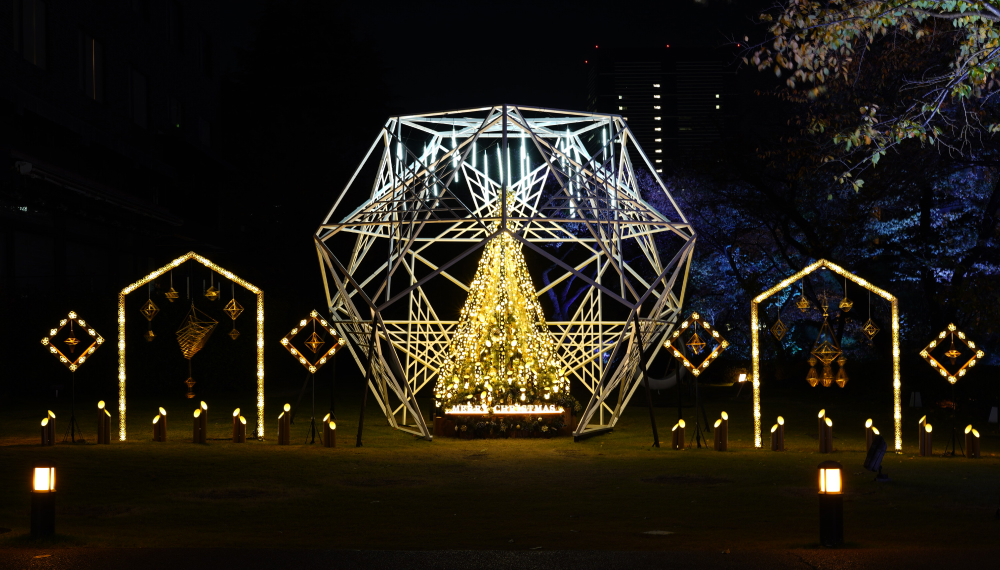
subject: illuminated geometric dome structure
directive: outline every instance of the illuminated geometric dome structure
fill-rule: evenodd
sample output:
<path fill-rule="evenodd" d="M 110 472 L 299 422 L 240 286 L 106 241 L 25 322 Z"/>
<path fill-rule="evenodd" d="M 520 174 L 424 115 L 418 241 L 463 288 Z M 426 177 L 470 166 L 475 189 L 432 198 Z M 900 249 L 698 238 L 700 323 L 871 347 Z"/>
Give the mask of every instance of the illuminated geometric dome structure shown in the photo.
<path fill-rule="evenodd" d="M 314 236 L 332 323 L 347 345 L 392 427 L 430 439 L 431 434 L 417 404 L 416 395 L 429 396 L 459 323 L 459 315 L 485 244 L 504 233 L 520 243 L 526 259 L 567 377 L 588 390 L 588 401 L 574 435 L 585 436 L 612 428 L 641 382 L 640 361 L 650 362 L 679 318 L 696 235 L 620 116 L 509 105 L 389 118 Z"/>

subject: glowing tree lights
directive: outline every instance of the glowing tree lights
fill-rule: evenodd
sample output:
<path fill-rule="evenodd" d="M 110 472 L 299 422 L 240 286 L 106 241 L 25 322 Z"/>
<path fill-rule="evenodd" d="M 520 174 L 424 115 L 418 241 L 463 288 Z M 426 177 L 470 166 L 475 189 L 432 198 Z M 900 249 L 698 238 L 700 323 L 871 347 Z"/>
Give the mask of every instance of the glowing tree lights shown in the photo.
<path fill-rule="evenodd" d="M 472 295 L 468 262 L 503 244 L 516 242 L 526 256 L 548 265 L 547 281 L 539 291 L 512 292 L 527 299 L 554 295 L 572 284 L 574 292 L 547 325 L 555 342 L 547 358 L 562 362 L 565 380 L 578 383 L 592 394 L 574 434 L 581 438 L 611 429 L 642 381 L 645 366 L 662 347 L 661 338 L 670 332 L 682 306 L 695 233 L 655 173 L 657 199 L 668 206 L 660 213 L 645 200 L 635 177 L 639 168 L 656 173 L 621 116 L 504 105 L 390 118 L 314 236 L 332 325 L 340 332 L 391 427 L 429 439 L 431 434 L 416 403 L 416 395 L 424 386 L 448 386 L 457 371 L 459 387 L 446 402 L 472 395 L 463 405 L 483 405 L 482 390 L 473 395 L 474 365 L 467 393 L 462 368 L 480 357 L 452 357 L 452 347 L 460 351 L 486 340 L 471 336 L 457 343 L 460 326 L 472 331 L 471 315 L 460 316 L 454 301 Z M 506 372 L 521 374 L 521 368 L 497 368 L 487 323 L 482 323 L 491 351 L 486 361 L 497 370 L 497 382 L 490 381 L 490 368 L 481 371 L 482 386 L 506 386 Z M 561 384 L 557 375 L 525 384 L 525 401 Z M 363 192 L 363 202 L 347 203 Z M 516 335 L 498 325 L 499 334 Z M 512 399 L 521 403 L 519 388 Z"/>
<path fill-rule="evenodd" d="M 448 412 L 457 405 L 479 404 L 489 409 L 495 404 L 543 405 L 554 396 L 569 393 L 569 383 L 557 354 L 555 341 L 547 327 L 518 242 L 507 234 L 501 234 L 486 245 L 455 333 L 434 388 L 435 404 Z"/>

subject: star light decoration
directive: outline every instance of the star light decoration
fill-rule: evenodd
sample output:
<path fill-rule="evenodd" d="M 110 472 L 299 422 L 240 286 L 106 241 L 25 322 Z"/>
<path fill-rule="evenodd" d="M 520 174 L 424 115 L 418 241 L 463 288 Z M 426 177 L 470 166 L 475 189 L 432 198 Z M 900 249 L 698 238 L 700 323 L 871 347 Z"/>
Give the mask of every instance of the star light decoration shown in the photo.
<path fill-rule="evenodd" d="M 302 319 L 297 327 L 292 329 L 280 342 L 310 373 L 314 373 L 341 349 L 346 344 L 346 340 L 340 337 L 325 319 L 321 318 L 318 311 L 312 310 L 308 319 Z M 292 345 L 291 340 L 311 322 L 317 323 L 329 333 L 334 340 L 330 349 L 321 353 L 321 348 L 326 344 L 314 331 L 306 341 L 306 346 L 315 354 L 320 354 L 320 358 L 315 361 L 311 361 L 301 352 Z"/>
<path fill-rule="evenodd" d="M 716 359 L 729 345 L 728 341 L 722 337 L 718 331 L 713 329 L 711 325 L 702 319 L 698 313 L 692 313 L 690 318 L 682 322 L 679 328 L 675 330 L 671 337 L 664 343 L 664 347 L 688 369 L 697 377 L 705 370 L 709 367 L 710 363 Z M 710 332 L 713 339 L 717 344 L 714 349 L 710 352 L 700 364 L 696 365 L 692 364 L 684 355 L 674 343 L 679 341 L 680 334 L 695 324 L 700 325 L 705 331 Z M 694 354 L 700 353 L 700 350 Z"/>
<path fill-rule="evenodd" d="M 50 334 L 42 339 L 40 343 L 49 348 L 50 352 L 72 371 L 74 372 L 103 344 L 104 340 L 93 327 L 88 327 L 83 319 L 80 319 L 74 311 L 69 311 L 68 318 L 60 320 L 58 327 L 50 329 Z M 64 327 L 72 321 L 83 328 L 92 339 L 91 343 L 81 351 L 80 355 L 74 359 L 69 358 L 58 348 L 53 340 Z M 65 341 L 73 350 L 80 343 L 79 339 L 71 337 Z"/>
<path fill-rule="evenodd" d="M 936 339 L 932 340 L 926 348 L 921 351 L 920 355 L 950 383 L 955 384 L 958 379 L 965 376 L 968 368 L 975 366 L 977 360 L 985 357 L 985 351 L 976 348 L 975 342 L 966 338 L 966 335 L 953 324 L 948 324 L 947 330 L 940 332 Z M 936 360 L 930 352 L 938 346 L 951 334 L 953 343 L 955 336 L 973 352 L 973 356 L 954 373 L 949 372 L 947 368 Z M 944 354 L 951 359 L 953 364 L 955 360 L 961 354 L 953 348 Z"/>

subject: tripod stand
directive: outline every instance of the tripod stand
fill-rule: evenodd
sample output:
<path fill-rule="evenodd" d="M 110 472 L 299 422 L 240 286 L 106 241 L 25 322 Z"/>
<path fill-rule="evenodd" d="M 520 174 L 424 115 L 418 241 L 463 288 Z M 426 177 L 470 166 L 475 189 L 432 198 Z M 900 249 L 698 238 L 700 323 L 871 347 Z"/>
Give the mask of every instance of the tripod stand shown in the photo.
<path fill-rule="evenodd" d="M 75 417 L 75 371 L 71 371 L 71 414 L 68 427 L 67 428 L 67 432 L 64 436 L 63 443 L 68 439 L 74 443 L 76 443 L 75 438 L 75 433 L 79 430 L 82 436 L 82 432 Z"/>

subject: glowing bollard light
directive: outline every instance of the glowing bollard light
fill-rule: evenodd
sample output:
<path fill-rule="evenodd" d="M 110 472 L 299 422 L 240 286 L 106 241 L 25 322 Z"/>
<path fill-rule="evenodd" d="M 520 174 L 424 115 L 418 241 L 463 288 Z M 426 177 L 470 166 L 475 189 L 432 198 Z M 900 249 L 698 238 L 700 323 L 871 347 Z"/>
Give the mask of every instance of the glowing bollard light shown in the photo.
<path fill-rule="evenodd" d="M 166 417 L 167 413 L 163 407 L 159 407 L 159 414 L 153 418 L 153 442 L 166 442 L 167 438 L 166 423 Z"/>
<path fill-rule="evenodd" d="M 336 438 L 336 425 L 334 421 L 330 420 L 330 414 L 327 414 L 323 420 L 323 427 L 322 438 L 324 447 L 334 448 L 336 445 L 335 436 Z"/>
<path fill-rule="evenodd" d="M 965 429 L 965 438 L 966 456 L 969 458 L 980 458 L 980 434 L 970 423 Z"/>
<path fill-rule="evenodd" d="M 784 451 L 784 420 L 782 416 L 778 416 L 777 421 L 771 429 L 771 451 Z"/>
<path fill-rule="evenodd" d="M 826 439 L 825 435 L 826 431 L 826 422 L 825 424 L 826 414 L 825 409 L 821 409 L 818 415 L 818 431 L 819 453 L 828 453 L 830 450 L 826 446 Z"/>
<path fill-rule="evenodd" d="M 205 444 L 207 441 L 207 411 L 208 407 L 206 402 L 202 401 L 200 403 L 199 412 L 196 416 L 198 423 L 198 443 Z"/>
<path fill-rule="evenodd" d="M 684 449 L 686 440 L 685 431 L 685 425 L 686 427 L 685 420 L 681 419 L 672 427 L 672 449 L 679 450 Z"/>
<path fill-rule="evenodd" d="M 874 428 L 873 424 L 873 420 L 870 418 L 866 420 L 865 425 L 866 451 L 870 448 L 874 439 L 875 435 L 877 435 L 877 429 Z"/>
<path fill-rule="evenodd" d="M 278 418 L 278 445 L 290 445 L 290 404 L 286 403 L 283 407 L 283 411 Z"/>
<path fill-rule="evenodd" d="M 203 411 L 201 408 L 197 408 L 193 413 L 193 430 L 192 443 L 204 443 L 204 437 L 202 427 L 201 416 L 203 415 Z"/>
<path fill-rule="evenodd" d="M 102 400 L 98 402 L 97 435 L 97 444 L 110 444 L 110 414 L 106 408 L 106 403 Z"/>
<path fill-rule="evenodd" d="M 232 415 L 232 439 L 233 443 L 238 443 L 239 431 L 239 419 L 241 416 L 241 408 L 236 408 Z"/>
<path fill-rule="evenodd" d="M 55 522 L 54 499 L 56 489 L 55 484 L 55 478 L 56 472 L 55 467 L 51 462 L 41 461 L 34 464 L 31 509 L 31 538 L 42 538 L 54 535 L 55 529 Z"/>
<path fill-rule="evenodd" d="M 926 424 L 926 416 L 923 416 L 918 422 L 918 451 L 920 456 L 925 456 L 925 450 L 926 432 L 925 428 Z"/>
<path fill-rule="evenodd" d="M 728 414 L 723 411 L 722 413 L 722 417 L 714 423 L 714 449 L 717 451 L 727 451 L 728 447 Z"/>
<path fill-rule="evenodd" d="M 54 445 L 54 420 L 49 417 L 45 417 L 41 422 L 41 446 L 49 446 Z"/>
<path fill-rule="evenodd" d="M 820 545 L 831 547 L 841 546 L 843 542 L 843 502 L 842 491 L 841 464 L 835 461 L 825 461 L 818 465 L 819 471 L 820 534 Z"/>
<path fill-rule="evenodd" d="M 236 422 L 238 427 L 237 431 L 234 435 L 233 439 L 233 443 L 246 443 L 246 418 L 241 415 L 237 418 Z"/>
<path fill-rule="evenodd" d="M 932 425 L 926 422 L 923 426 L 924 435 L 920 455 L 923 456 L 932 456 Z"/>
<path fill-rule="evenodd" d="M 828 417 L 823 418 L 824 428 L 824 434 L 825 442 L 822 447 L 826 449 L 825 453 L 834 453 L 833 436 L 833 425 L 832 418 Z"/>

